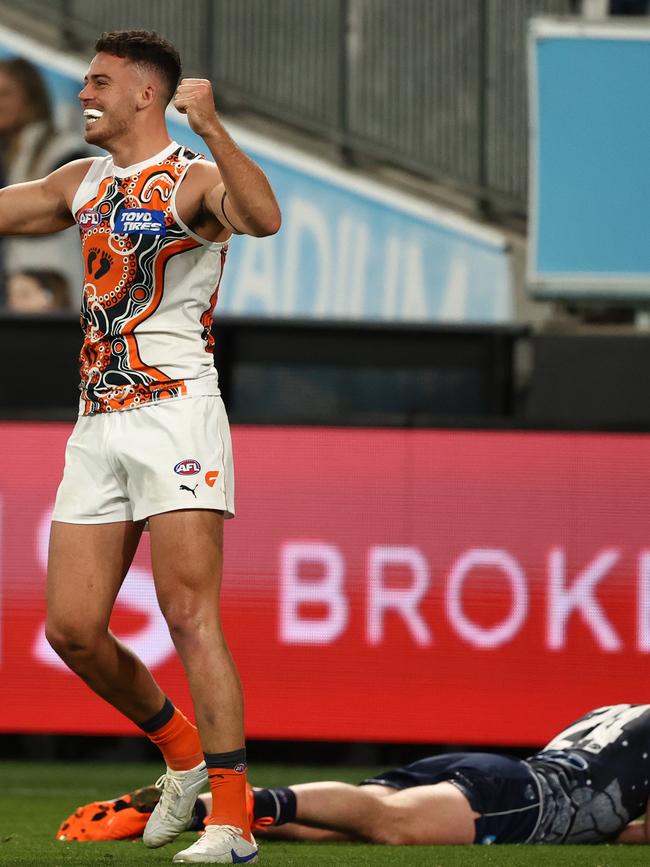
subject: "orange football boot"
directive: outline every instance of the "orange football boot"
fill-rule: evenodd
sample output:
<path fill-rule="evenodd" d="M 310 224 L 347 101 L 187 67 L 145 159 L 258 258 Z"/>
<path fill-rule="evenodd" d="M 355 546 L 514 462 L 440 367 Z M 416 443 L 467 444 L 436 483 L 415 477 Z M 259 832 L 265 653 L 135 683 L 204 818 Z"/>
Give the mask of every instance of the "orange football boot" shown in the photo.
<path fill-rule="evenodd" d="M 160 789 L 154 786 L 148 786 L 122 796 L 112 801 L 91 803 L 77 808 L 73 814 L 62 822 L 55 837 L 61 841 L 90 841 L 132 839 L 141 837 L 145 826 L 160 797 Z"/>

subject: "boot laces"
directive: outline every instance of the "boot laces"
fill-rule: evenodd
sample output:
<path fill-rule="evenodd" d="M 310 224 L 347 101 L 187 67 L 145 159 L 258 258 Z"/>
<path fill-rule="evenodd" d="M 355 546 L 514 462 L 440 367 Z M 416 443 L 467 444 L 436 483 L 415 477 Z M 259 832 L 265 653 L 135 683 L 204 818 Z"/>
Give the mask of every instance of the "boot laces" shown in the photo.
<path fill-rule="evenodd" d="M 181 782 L 176 778 L 167 773 L 159 778 L 156 783 L 156 787 L 162 789 L 162 791 L 159 803 L 159 809 L 162 816 L 166 815 L 169 811 L 174 801 L 183 795 L 183 788 Z"/>

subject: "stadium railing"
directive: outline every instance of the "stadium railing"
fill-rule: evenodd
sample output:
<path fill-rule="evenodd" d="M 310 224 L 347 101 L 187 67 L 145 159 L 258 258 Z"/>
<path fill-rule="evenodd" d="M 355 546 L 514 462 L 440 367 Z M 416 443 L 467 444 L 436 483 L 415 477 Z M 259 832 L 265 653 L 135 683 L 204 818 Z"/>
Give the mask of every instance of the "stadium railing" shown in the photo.
<path fill-rule="evenodd" d="M 169 35 L 179 47 L 189 74 L 208 75 L 214 80 L 221 106 L 249 108 L 318 135 L 337 145 L 346 159 L 375 158 L 462 190 L 487 207 L 506 208 L 514 213 L 525 214 L 527 181 L 526 27 L 531 15 L 566 15 L 576 11 L 576 0 L 460 0 L 375 0 L 371 3 L 348 0 L 183 0 L 134 3 L 122 0 L 22 0 L 22 9 L 53 25 L 58 47 L 88 54 L 98 34 L 105 29 L 148 27 Z"/>

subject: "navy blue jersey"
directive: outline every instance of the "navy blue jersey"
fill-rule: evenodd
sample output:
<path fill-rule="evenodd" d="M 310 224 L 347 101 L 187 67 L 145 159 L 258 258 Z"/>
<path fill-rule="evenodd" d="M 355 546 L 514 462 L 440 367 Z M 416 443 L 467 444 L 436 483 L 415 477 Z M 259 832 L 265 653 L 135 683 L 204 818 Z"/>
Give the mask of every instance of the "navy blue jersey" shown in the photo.
<path fill-rule="evenodd" d="M 532 839 L 537 842 L 596 843 L 615 839 L 626 825 L 643 814 L 650 794 L 650 705 L 620 704 L 594 710 L 570 726 L 555 738 L 540 752 L 527 760 L 541 784 L 544 802 L 540 824 Z"/>

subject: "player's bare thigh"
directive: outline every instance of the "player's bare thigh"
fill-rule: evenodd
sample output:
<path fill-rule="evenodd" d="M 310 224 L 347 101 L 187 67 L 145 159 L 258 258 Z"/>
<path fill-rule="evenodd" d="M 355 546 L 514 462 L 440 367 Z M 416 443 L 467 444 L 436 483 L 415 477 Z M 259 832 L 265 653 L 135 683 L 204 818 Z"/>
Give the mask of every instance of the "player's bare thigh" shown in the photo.
<path fill-rule="evenodd" d="M 397 791 L 393 790 L 390 796 L 382 799 L 382 807 L 384 812 L 388 839 L 377 841 L 403 845 L 472 844 L 475 839 L 475 821 L 480 815 L 472 809 L 466 796 L 454 785 L 448 781 L 428 786 L 418 786 Z"/>
<path fill-rule="evenodd" d="M 360 787 L 363 791 L 381 798 L 387 797 L 401 790 L 388 786 L 368 783 Z"/>
<path fill-rule="evenodd" d="M 138 546 L 144 523 L 127 521 L 95 524 L 77 524 L 53 521 L 51 528 L 48 559 L 47 596 L 48 610 L 48 628 L 53 631 L 59 629 L 70 630 L 74 623 L 79 630 L 107 628 L 114 602 Z"/>
<path fill-rule="evenodd" d="M 329 830 L 368 842 L 392 845 L 408 845 L 461 844 L 473 843 L 475 838 L 474 820 L 479 816 L 471 808 L 464 794 L 455 786 L 447 782 L 398 790 L 378 791 L 381 787 L 374 785 L 357 787 L 335 782 L 319 782 L 292 786 L 297 798 L 296 824 Z"/>
<path fill-rule="evenodd" d="M 149 516 L 152 564 L 158 597 L 163 613 L 200 599 L 212 613 L 218 605 L 223 567 L 223 535 L 224 517 L 223 512 L 209 509 L 182 509 Z"/>

